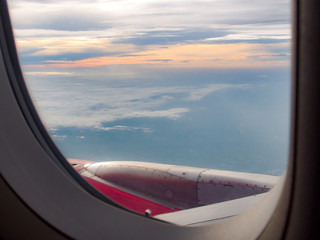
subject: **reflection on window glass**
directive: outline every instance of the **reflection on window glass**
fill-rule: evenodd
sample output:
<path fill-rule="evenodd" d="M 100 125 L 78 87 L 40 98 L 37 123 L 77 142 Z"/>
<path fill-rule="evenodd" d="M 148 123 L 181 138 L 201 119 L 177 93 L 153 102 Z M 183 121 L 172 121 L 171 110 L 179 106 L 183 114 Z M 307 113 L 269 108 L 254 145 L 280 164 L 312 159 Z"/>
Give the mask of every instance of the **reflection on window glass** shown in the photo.
<path fill-rule="evenodd" d="M 254 195 L 268 191 L 286 168 L 288 153 L 290 70 L 290 8 L 288 0 L 265 1 L 233 0 L 228 1 L 216 0 L 172 0 L 72 1 L 10 0 L 9 4 L 20 60 L 26 81 L 41 117 L 56 144 L 82 176 L 111 199 L 136 212 L 152 215 L 205 205 Z M 213 169 L 228 170 L 219 172 Z M 81 161 L 70 159 L 86 159 Z M 150 163 L 168 164 L 160 165 Z"/>

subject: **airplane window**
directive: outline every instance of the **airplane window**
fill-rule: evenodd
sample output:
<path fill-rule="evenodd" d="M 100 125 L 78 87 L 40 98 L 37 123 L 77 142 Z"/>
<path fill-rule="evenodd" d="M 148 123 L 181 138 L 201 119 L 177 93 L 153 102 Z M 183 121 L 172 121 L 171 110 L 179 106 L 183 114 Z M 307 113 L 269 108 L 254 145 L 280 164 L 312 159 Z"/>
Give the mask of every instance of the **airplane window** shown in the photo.
<path fill-rule="evenodd" d="M 291 42 L 289 1 L 208 0 L 132 1 L 65 1 L 9 0 L 9 6 L 22 69 L 35 105 L 53 140 L 74 168 L 91 184 L 113 201 L 135 212 L 149 216 L 154 216 L 196 207 L 227 202 L 241 207 L 230 215 L 235 215 L 269 191 L 286 168 L 288 156 L 290 92 L 290 46 Z"/>

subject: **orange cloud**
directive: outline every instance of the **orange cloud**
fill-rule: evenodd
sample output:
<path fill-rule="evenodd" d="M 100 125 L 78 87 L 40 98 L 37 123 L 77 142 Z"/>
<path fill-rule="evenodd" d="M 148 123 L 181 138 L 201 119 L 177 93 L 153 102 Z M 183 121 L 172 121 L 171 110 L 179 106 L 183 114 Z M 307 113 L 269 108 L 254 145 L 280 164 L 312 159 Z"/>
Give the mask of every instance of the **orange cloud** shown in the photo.
<path fill-rule="evenodd" d="M 142 51 L 138 51 L 133 54 L 125 56 L 107 56 L 90 58 L 72 61 L 54 61 L 56 60 L 46 61 L 44 64 L 51 68 L 89 68 L 112 65 L 136 65 L 170 67 L 206 68 L 221 68 L 264 67 L 279 67 L 288 65 L 288 60 L 278 60 L 273 55 L 273 53 L 269 52 L 263 44 L 254 44 L 242 43 L 240 44 L 184 44 L 170 45 L 165 48 L 158 46 L 157 47 L 153 46 Z M 284 47 L 284 44 L 268 44 L 268 48 Z M 117 47 L 121 48 L 121 45 L 114 45 L 113 48 Z"/>

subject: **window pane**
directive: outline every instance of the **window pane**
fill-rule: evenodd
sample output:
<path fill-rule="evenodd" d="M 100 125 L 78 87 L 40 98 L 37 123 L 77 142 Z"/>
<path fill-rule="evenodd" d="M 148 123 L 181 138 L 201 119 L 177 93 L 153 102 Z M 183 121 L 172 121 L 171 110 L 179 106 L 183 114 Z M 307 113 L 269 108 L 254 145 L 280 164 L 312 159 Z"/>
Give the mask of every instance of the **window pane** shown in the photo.
<path fill-rule="evenodd" d="M 145 162 L 273 175 L 281 175 L 286 167 L 288 155 L 290 87 L 290 10 L 289 1 L 205 1 L 186 0 L 154 1 L 36 1 L 10 0 L 9 4 L 20 58 L 26 81 L 42 119 L 55 142 L 67 158 L 100 162 L 111 161 Z M 207 191 L 197 204 L 178 203 L 181 209 L 211 203 Z M 187 171 L 180 169 L 170 175 L 179 176 Z M 134 186 L 117 183 L 126 189 Z M 166 198 L 170 198 L 171 192 L 165 191 Z M 193 169 L 190 174 L 195 174 L 201 170 Z M 112 172 L 117 172 L 116 168 L 112 168 Z"/>

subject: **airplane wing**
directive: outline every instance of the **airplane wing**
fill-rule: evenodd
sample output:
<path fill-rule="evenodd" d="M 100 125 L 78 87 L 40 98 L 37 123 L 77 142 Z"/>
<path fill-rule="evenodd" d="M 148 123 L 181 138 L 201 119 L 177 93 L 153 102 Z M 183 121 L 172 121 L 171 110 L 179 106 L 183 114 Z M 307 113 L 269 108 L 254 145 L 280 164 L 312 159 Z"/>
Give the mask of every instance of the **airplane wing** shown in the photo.
<path fill-rule="evenodd" d="M 195 208 L 193 208 L 173 213 L 169 213 L 161 214 L 154 216 L 156 219 L 171 223 L 182 226 L 194 226 L 220 221 L 239 214 L 250 208 L 254 204 L 264 197 L 266 193 L 245 197 L 223 202 Z"/>
<path fill-rule="evenodd" d="M 278 179 L 278 177 L 274 176 L 259 174 L 190 167 L 154 163 L 125 161 L 95 162 L 83 160 L 69 159 L 68 161 L 81 176 L 94 187 L 111 200 L 128 209 L 137 213 L 155 217 L 155 218 L 181 225 L 190 225 L 203 222 L 220 219 L 236 215 L 258 200 L 267 192 L 272 188 Z"/>

